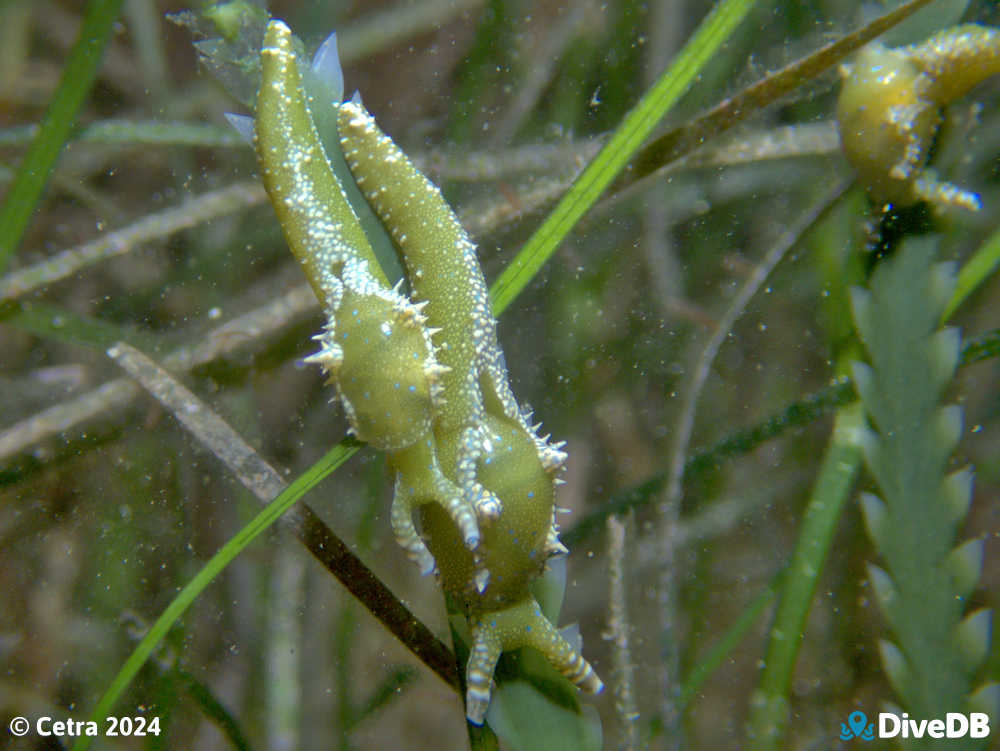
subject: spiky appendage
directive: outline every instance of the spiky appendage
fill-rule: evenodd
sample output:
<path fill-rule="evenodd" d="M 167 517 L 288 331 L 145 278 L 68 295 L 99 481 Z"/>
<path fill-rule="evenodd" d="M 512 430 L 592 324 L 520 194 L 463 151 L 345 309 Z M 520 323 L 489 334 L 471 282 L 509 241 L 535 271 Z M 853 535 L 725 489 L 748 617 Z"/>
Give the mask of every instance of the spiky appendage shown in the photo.
<path fill-rule="evenodd" d="M 527 647 L 536 648 L 563 676 L 586 693 L 599 693 L 603 688 L 603 683 L 583 656 L 557 630 L 543 615 L 537 602 L 531 596 L 509 608 L 469 617 L 472 641 L 467 671 L 466 714 L 469 721 L 478 725 L 483 724 L 490 700 L 492 679 L 496 664 L 502 652 Z"/>
<path fill-rule="evenodd" d="M 342 149 L 356 182 L 400 249 L 415 298 L 427 301 L 428 324 L 441 330 L 435 338 L 439 360 L 451 370 L 442 379 L 446 403 L 435 415 L 434 426 L 442 469 L 462 490 L 478 516 L 482 538 L 474 553 L 459 544 L 454 526 L 434 505 L 420 509 L 425 541 L 437 563 L 443 587 L 461 601 L 469 615 L 479 613 L 537 611 L 526 586 L 545 569 L 547 558 L 568 552 L 558 539 L 554 516 L 554 487 L 566 457 L 562 444 L 552 444 L 528 423 L 510 388 L 505 360 L 498 343 L 486 286 L 471 242 L 441 194 L 378 127 L 359 102 L 342 104 L 337 121 Z M 502 649 L 514 648 L 524 636 L 497 639 L 486 653 L 488 630 L 481 629 L 484 641 L 474 646 L 485 658 L 470 663 L 470 720 L 481 722 L 488 698 L 493 666 Z M 562 672 L 576 675 L 569 667 L 579 657 L 545 620 L 544 625 L 532 622 L 524 632 L 553 634 L 534 643 Z M 589 677 L 575 676 L 592 690 L 601 686 L 587 664 Z"/>
<path fill-rule="evenodd" d="M 494 439 L 482 424 L 466 428 L 460 433 L 458 456 L 454 463 L 458 483 L 463 489 L 467 498 L 481 520 L 488 521 L 498 518 L 502 512 L 502 504 L 499 498 L 480 484 L 478 480 L 478 464 L 492 452 Z"/>
<path fill-rule="evenodd" d="M 490 450 L 481 429 L 485 412 L 517 422 L 525 432 L 532 432 L 524 418 L 511 389 L 503 352 L 499 345 L 485 281 L 476 256 L 475 246 L 438 190 L 378 126 L 359 101 L 343 103 L 337 116 L 342 150 L 359 187 L 392 236 L 403 257 L 415 299 L 426 300 L 429 325 L 442 330 L 437 340 L 439 360 L 451 369 L 442 382 L 448 400 L 435 419 L 436 432 L 454 435 L 460 430 L 461 449 L 454 459 L 462 473 L 461 484 L 486 520 L 499 514 L 500 499 L 482 495 L 481 487 L 470 479 L 471 468 Z M 539 457 L 554 470 L 566 459 L 559 447 L 538 439 Z"/>
<path fill-rule="evenodd" d="M 438 459 L 440 452 L 433 433 L 428 433 L 424 438 L 405 449 L 390 454 L 390 463 L 397 475 L 391 513 L 392 525 L 397 542 L 420 567 L 423 574 L 428 574 L 435 569 L 435 558 L 417 531 L 413 521 L 415 512 L 430 504 L 443 512 L 456 531 L 456 543 L 471 559 L 473 550 L 480 546 L 481 534 L 475 510 L 460 487 L 447 477 Z"/>
<path fill-rule="evenodd" d="M 328 324 L 320 336 L 321 350 L 308 359 L 323 366 L 337 390 L 352 430 L 359 439 L 400 456 L 395 464 L 399 473 L 392 515 L 398 542 L 425 572 L 433 569 L 433 560 L 413 526 L 412 513 L 417 504 L 438 502 L 460 530 L 464 544 L 474 548 L 480 537 L 475 512 L 463 493 L 440 472 L 435 455 L 431 431 L 434 410 L 443 404 L 442 379 L 448 368 L 436 360 L 431 330 L 420 307 L 375 276 L 381 273 L 366 236 L 328 162 L 306 103 L 288 27 L 278 20 L 269 24 L 262 50 L 262 81 L 257 107 L 256 144 L 264 182 L 291 249 L 303 267 L 328 316 Z"/>
<path fill-rule="evenodd" d="M 941 108 L 964 94 L 985 78 L 1000 72 L 1000 34 L 996 29 L 967 23 L 942 32 L 920 44 L 890 50 L 876 42 L 860 52 L 853 64 L 844 68 L 845 79 L 838 102 L 836 114 L 844 152 L 875 201 L 904 207 L 922 200 L 937 206 L 955 206 L 974 211 L 981 209 L 980 196 L 939 179 L 932 171 L 924 169 L 933 140 L 941 120 Z"/>
<path fill-rule="evenodd" d="M 554 479 L 538 454 L 535 433 L 523 429 L 518 421 L 487 415 L 484 425 L 491 435 L 488 452 L 476 463 L 479 482 L 502 500 L 503 510 L 496 519 L 481 524 L 483 537 L 474 555 L 460 545 L 454 526 L 435 506 L 420 509 L 427 544 L 438 563 L 442 586 L 464 604 L 474 636 L 468 668 L 467 714 L 471 722 L 482 723 L 489 700 L 492 671 L 501 652 L 527 645 L 536 648 L 562 673 L 586 691 L 599 691 L 602 684 L 587 663 L 542 615 L 528 589 L 528 583 L 541 574 L 550 558 L 568 552 L 559 541 L 554 516 Z M 490 574 L 485 584 L 476 577 L 484 569 Z"/>
<path fill-rule="evenodd" d="M 469 611 L 506 607 L 524 597 L 529 582 L 541 573 L 550 554 L 547 545 L 552 531 L 553 483 L 539 461 L 532 438 L 517 425 L 504 418 L 486 416 L 483 427 L 489 434 L 489 450 L 476 464 L 476 480 L 503 503 L 501 514 L 487 522 L 480 519 L 481 542 L 474 553 L 461 544 L 460 532 L 451 521 L 435 507 L 420 508 L 422 527 L 428 546 L 437 562 L 443 587 L 458 598 Z M 456 469 L 448 457 L 452 454 L 446 450 L 439 454 L 444 457 L 442 468 L 448 475 Z"/>
<path fill-rule="evenodd" d="M 322 349 L 308 360 L 322 365 L 336 388 L 356 438 L 383 450 L 394 451 L 410 446 L 431 430 L 433 404 L 441 399 L 438 383 L 443 368 L 436 361 L 432 344 L 419 309 L 395 290 L 385 289 L 367 271 L 366 262 L 349 258 L 334 277 L 336 288 L 328 297 L 337 304 L 327 309 L 328 323 L 318 339 Z"/>
<path fill-rule="evenodd" d="M 413 300 L 384 284 L 363 231 L 327 161 L 302 93 L 288 29 L 278 21 L 268 27 L 262 59 L 263 81 L 258 105 L 257 142 L 265 183 L 288 240 L 329 314 L 320 352 L 311 359 L 327 368 L 357 437 L 389 452 L 396 479 L 391 519 L 398 543 L 425 573 L 437 568 L 444 588 L 455 596 L 472 619 L 480 618 L 478 652 L 495 640 L 495 656 L 470 662 L 470 675 L 477 672 L 474 720 L 485 713 L 493 666 L 502 650 L 527 645 L 540 649 L 564 674 L 589 691 L 602 686 L 587 664 L 541 615 L 527 585 L 545 569 L 548 558 L 567 552 L 558 540 L 554 516 L 554 487 L 566 453 L 528 424 L 511 391 L 486 287 L 473 245 L 440 193 L 378 128 L 358 100 L 334 107 L 343 153 L 359 187 L 394 240 L 402 257 Z M 413 516 L 419 509 L 424 535 L 418 534 Z"/>
<path fill-rule="evenodd" d="M 291 32 L 283 22 L 273 20 L 268 26 L 261 52 L 262 84 L 258 95 L 255 125 L 255 141 L 262 179 L 289 246 L 325 308 L 335 308 L 337 303 L 328 297 L 339 287 L 333 270 L 351 258 L 365 259 L 369 271 L 380 283 L 384 280 L 370 244 L 329 163 L 308 109 L 293 49 Z"/>

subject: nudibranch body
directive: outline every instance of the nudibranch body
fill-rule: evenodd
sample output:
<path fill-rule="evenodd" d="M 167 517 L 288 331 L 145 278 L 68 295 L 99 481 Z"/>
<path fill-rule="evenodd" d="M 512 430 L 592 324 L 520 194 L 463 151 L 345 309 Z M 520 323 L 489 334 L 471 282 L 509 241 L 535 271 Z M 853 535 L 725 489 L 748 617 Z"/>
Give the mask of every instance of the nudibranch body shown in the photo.
<path fill-rule="evenodd" d="M 845 68 L 845 78 L 837 105 L 836 114 L 843 150 L 873 199 L 881 203 L 904 206 L 923 201 L 942 206 L 958 206 L 977 211 L 981 205 L 978 195 L 938 179 L 933 171 L 925 167 L 941 118 L 942 107 L 965 94 L 982 80 L 1000 72 L 1000 31 L 975 24 L 966 24 L 941 32 L 920 44 L 898 48 L 887 48 L 876 42 L 862 50 L 851 65 Z"/>
<path fill-rule="evenodd" d="M 559 541 L 554 516 L 554 490 L 566 456 L 561 446 L 539 436 L 512 394 L 485 283 L 471 242 L 440 193 L 381 130 L 359 102 L 306 103 L 288 28 L 280 21 L 270 22 L 262 50 L 262 80 L 257 107 L 255 138 L 264 183 L 290 246 L 324 306 L 329 321 L 319 338 L 321 350 L 311 358 L 328 372 L 355 435 L 388 453 L 396 476 L 391 518 L 397 541 L 425 572 L 437 570 L 443 587 L 463 605 L 473 634 L 467 673 L 466 717 L 481 725 L 488 707 L 494 669 L 501 652 L 527 646 L 536 648 L 568 678 L 585 691 L 599 692 L 603 685 L 588 663 L 542 614 L 528 587 L 552 556 L 568 552 Z M 334 106 L 342 150 L 358 187 L 390 233 L 402 259 L 411 296 L 387 285 L 365 235 L 327 159 L 309 108 Z M 416 530 L 414 514 L 419 514 L 423 534 Z"/>

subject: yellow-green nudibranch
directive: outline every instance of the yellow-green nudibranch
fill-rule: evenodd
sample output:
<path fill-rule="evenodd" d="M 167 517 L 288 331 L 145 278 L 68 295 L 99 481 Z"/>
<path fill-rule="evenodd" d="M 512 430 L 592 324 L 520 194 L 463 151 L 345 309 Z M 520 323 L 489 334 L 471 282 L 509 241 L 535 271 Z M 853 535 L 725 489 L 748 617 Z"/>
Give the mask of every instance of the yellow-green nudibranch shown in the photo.
<path fill-rule="evenodd" d="M 965 94 L 983 79 L 1000 72 L 1000 32 L 996 29 L 974 24 L 965 24 L 941 32 L 919 44 L 891 49 L 877 43 L 864 47 L 851 65 L 843 67 L 844 81 L 836 108 L 836 116 L 844 152 L 873 199 L 881 204 L 904 206 L 923 201 L 939 206 L 957 206 L 976 211 L 982 206 L 979 195 L 938 179 L 933 170 L 925 167 L 941 118 L 942 107 Z"/>
<path fill-rule="evenodd" d="M 467 671 L 466 715 L 471 722 L 481 724 L 488 708 L 494 669 L 501 652 L 527 646 L 537 649 L 566 677 L 585 691 L 597 693 L 604 687 L 590 665 L 541 613 L 528 585 L 544 571 L 548 558 L 568 552 L 558 539 L 553 494 L 567 454 L 536 432 L 512 394 L 486 287 L 472 243 L 440 193 L 380 129 L 359 101 L 311 101 L 304 92 L 289 28 L 280 21 L 271 21 L 264 40 L 254 136 L 263 181 L 289 244 L 323 304 L 329 322 L 318 339 L 322 348 L 311 359 L 325 368 L 356 436 L 387 452 L 396 478 L 391 520 L 397 541 L 424 572 L 437 571 L 443 588 L 463 605 L 473 635 Z M 340 144 L 357 186 L 391 235 L 402 260 L 411 295 L 387 284 L 365 235 L 322 146 L 311 111 L 319 107 L 335 107 Z M 330 54 L 325 54 L 321 66 L 330 68 Z"/>

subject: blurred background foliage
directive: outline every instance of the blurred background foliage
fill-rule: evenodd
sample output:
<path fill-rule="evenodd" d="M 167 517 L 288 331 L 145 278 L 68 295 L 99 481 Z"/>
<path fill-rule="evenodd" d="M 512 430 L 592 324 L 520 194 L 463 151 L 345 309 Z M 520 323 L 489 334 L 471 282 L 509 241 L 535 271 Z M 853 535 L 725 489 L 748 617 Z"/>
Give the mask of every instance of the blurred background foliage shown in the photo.
<path fill-rule="evenodd" d="M 13 296 L 5 286 L 0 321 L 0 705 L 4 715 L 87 714 L 143 631 L 212 554 L 258 511 L 254 498 L 146 394 L 130 387 L 102 350 L 122 338 L 162 361 L 183 350 L 175 372 L 269 461 L 293 479 L 343 437 L 346 425 L 316 369 L 302 366 L 322 319 L 308 300 L 249 329 L 239 318 L 291 293 L 303 283 L 269 207 L 253 187 L 253 152 L 225 125 L 225 111 L 246 111 L 197 65 L 189 32 L 164 18 L 182 3 L 126 0 L 96 84 L 9 271 L 15 273 L 148 219 L 145 234 L 110 237 L 111 258 Z M 579 621 L 587 655 L 609 680 L 607 553 L 603 521 L 573 533 L 574 525 L 626 490 L 641 501 L 627 520 L 624 565 L 640 738 L 659 748 L 660 659 L 656 482 L 667 469 L 681 395 L 697 355 L 743 283 L 786 230 L 836 183 L 850 176 L 830 124 L 838 76 L 830 70 L 721 138 L 732 149 L 643 181 L 597 205 L 502 318 L 499 331 L 517 395 L 570 451 L 562 524 L 573 542 L 563 622 Z M 493 281 L 596 147 L 662 71 L 707 10 L 699 0 L 349 2 L 272 2 L 310 49 L 338 29 L 348 91 L 359 90 L 384 129 L 438 181 L 477 239 L 487 280 Z M 148 741 L 102 742 L 108 748 L 458 748 L 468 743 L 458 696 L 380 627 L 289 536 L 273 531 L 238 558 L 189 610 L 115 711 L 162 716 L 165 733 Z M 864 279 L 870 209 L 856 188 L 846 194 L 792 248 L 726 337 L 698 402 L 691 447 L 707 447 L 827 386 L 855 340 L 845 290 Z M 683 673 L 695 666 L 787 562 L 832 424 L 820 415 L 734 456 L 716 455 L 687 473 L 679 522 L 677 632 Z M 812 605 L 791 692 L 790 748 L 825 746 L 853 708 L 874 712 L 891 695 L 875 645 L 886 629 L 871 599 L 864 564 L 874 556 L 852 495 Z M 878 14 L 886 5 L 855 0 L 761 1 L 663 126 L 675 125 Z M 82 3 L 10 1 L 0 7 L 0 179 L 9 180 L 61 74 L 84 11 Z M 442 638 L 448 631 L 441 595 L 401 554 L 390 536 L 384 460 L 366 449 L 309 496 L 310 503 L 410 608 Z M 934 159 L 947 178 L 983 194 L 982 213 L 949 212 L 938 219 L 944 257 L 964 261 L 997 227 L 1000 81 L 992 80 L 950 108 Z M 962 538 L 987 536 L 985 572 L 971 603 L 992 605 L 1000 584 L 997 362 L 991 359 L 960 369 L 954 388 L 968 426 L 955 461 L 976 466 L 975 498 Z M 683 729 L 690 748 L 740 748 L 770 623 L 762 616 L 685 706 Z M 999 327 L 998 281 L 992 277 L 955 315 L 968 337 Z M 189 218 L 217 192 L 239 190 L 222 207 L 176 228 L 160 215 L 177 206 Z M 620 737 L 613 697 L 598 697 L 608 748 Z M 996 4 L 980 0 L 964 10 L 963 19 L 1000 25 Z M 1000 675 L 996 642 L 986 671 Z"/>

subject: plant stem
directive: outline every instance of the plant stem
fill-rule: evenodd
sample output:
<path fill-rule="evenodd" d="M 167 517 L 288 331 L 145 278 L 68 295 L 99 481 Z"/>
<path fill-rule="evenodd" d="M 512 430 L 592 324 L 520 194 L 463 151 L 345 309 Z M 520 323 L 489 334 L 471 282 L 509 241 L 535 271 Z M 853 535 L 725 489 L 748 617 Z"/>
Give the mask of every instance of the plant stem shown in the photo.
<path fill-rule="evenodd" d="M 600 152 L 574 183 L 564 197 L 497 280 L 491 291 L 495 315 L 499 315 L 533 278 L 579 220 L 617 176 L 662 118 L 686 91 L 702 69 L 728 38 L 753 6 L 756 0 L 724 0 L 707 16 L 667 70 L 626 117 Z"/>
<path fill-rule="evenodd" d="M 822 571 L 837 524 L 862 460 L 860 441 L 863 427 L 863 411 L 858 401 L 841 409 L 837 416 L 832 437 L 821 467 L 813 494 L 807 506 L 799 538 L 784 580 L 775 620 L 770 632 L 764 667 L 759 686 L 752 699 L 748 729 L 747 749 L 762 751 L 779 748 L 787 722 L 789 707 L 788 696 L 795 664 L 804 632 L 805 623 L 819 576 Z"/>

